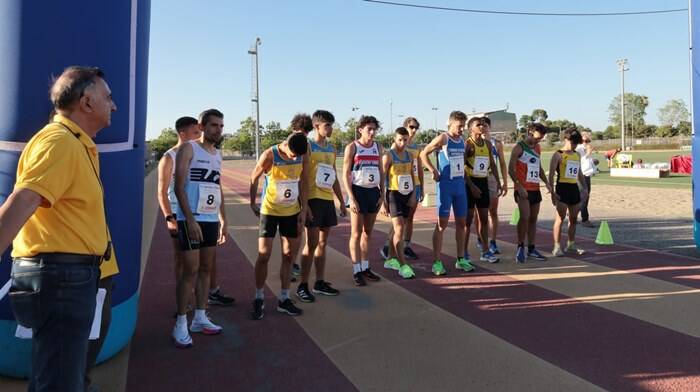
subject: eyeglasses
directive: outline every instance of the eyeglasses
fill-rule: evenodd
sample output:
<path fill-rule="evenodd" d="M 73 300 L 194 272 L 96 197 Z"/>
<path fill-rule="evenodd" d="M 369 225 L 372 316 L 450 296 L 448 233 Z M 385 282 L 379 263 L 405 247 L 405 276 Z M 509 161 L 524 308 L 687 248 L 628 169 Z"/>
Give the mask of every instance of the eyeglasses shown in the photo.
<path fill-rule="evenodd" d="M 420 129 L 418 128 L 420 127 L 416 126 L 409 125 L 408 128 L 412 130 L 415 130 Z"/>

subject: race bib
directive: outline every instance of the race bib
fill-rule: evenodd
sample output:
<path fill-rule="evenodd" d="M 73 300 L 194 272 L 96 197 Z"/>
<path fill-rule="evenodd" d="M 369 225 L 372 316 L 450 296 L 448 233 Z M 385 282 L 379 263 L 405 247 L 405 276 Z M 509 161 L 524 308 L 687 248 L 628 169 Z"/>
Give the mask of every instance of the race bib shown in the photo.
<path fill-rule="evenodd" d="M 540 169 L 539 164 L 528 164 L 527 169 L 526 182 L 531 183 L 539 184 L 540 178 Z"/>
<path fill-rule="evenodd" d="M 298 179 L 293 179 L 289 180 L 279 180 L 275 181 L 276 187 L 276 197 L 275 202 L 281 204 L 285 205 L 289 205 L 293 204 L 297 202 L 299 196 L 299 192 Z"/>
<path fill-rule="evenodd" d="M 450 170 L 450 179 L 464 176 L 464 156 L 449 156 Z"/>
<path fill-rule="evenodd" d="M 475 156 L 474 166 L 472 172 L 474 176 L 480 177 L 484 177 L 488 175 L 488 171 L 490 164 L 489 157 L 479 156 Z"/>
<path fill-rule="evenodd" d="M 412 175 L 400 175 L 397 177 L 398 185 L 398 192 L 404 195 L 410 194 L 413 190 L 414 189 Z"/>
<path fill-rule="evenodd" d="M 575 161 L 569 160 L 567 162 L 565 174 L 565 178 L 570 179 L 577 179 L 580 168 L 580 163 L 579 161 Z"/>
<path fill-rule="evenodd" d="M 316 186 L 323 189 L 332 189 L 333 185 L 335 181 L 336 175 L 334 168 L 330 165 L 322 163 L 318 163 L 316 173 Z"/>
<path fill-rule="evenodd" d="M 373 187 L 379 185 L 379 168 L 375 166 L 365 166 L 361 168 L 361 172 L 360 185 L 366 187 Z"/>
<path fill-rule="evenodd" d="M 201 183 L 199 186 L 199 196 L 196 213 L 201 214 L 218 214 L 221 202 L 221 192 L 218 184 L 210 183 Z"/>

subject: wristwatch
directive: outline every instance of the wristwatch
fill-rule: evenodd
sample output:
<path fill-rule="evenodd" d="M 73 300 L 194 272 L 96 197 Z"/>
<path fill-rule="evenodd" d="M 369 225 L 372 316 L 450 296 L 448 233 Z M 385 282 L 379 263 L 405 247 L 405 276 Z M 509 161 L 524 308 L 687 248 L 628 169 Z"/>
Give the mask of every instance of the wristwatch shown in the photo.
<path fill-rule="evenodd" d="M 176 222 L 176 216 L 173 212 L 173 214 L 166 216 L 165 219 L 168 222 Z"/>

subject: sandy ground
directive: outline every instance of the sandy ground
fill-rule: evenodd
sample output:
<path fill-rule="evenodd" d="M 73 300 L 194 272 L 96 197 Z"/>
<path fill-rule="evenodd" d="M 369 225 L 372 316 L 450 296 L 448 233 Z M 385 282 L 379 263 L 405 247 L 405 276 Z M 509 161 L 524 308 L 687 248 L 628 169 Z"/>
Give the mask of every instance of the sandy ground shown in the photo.
<path fill-rule="evenodd" d="M 598 185 L 594 182 L 589 206 L 590 220 L 597 227 L 589 228 L 577 225 L 577 235 L 593 238 L 597 235 L 599 223 L 604 220 L 608 222 L 615 242 L 652 249 L 662 250 L 691 257 L 700 257 L 695 247 L 693 233 L 692 193 L 690 189 L 676 189 L 648 188 L 612 185 Z M 551 230 L 555 211 L 546 188 L 542 188 L 543 200 L 540 213 L 539 226 Z M 513 198 L 513 189 L 511 188 L 506 196 L 500 199 L 499 216 L 507 223 L 516 205 Z M 435 187 L 431 179 L 426 186 L 429 191 Z"/>

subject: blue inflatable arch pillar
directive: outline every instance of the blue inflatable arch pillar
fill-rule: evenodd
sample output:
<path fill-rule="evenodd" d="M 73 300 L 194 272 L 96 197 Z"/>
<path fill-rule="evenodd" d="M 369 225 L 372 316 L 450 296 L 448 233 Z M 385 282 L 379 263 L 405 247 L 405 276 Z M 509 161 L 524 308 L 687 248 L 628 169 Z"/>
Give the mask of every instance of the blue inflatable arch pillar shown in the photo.
<path fill-rule="evenodd" d="M 46 124 L 51 110 L 47 92 L 51 78 L 70 65 L 97 66 L 104 70 L 118 110 L 112 117 L 112 125 L 99 133 L 96 140 L 100 151 L 101 175 L 105 187 L 107 216 L 121 271 L 114 280 L 112 325 L 98 362 L 111 357 L 128 344 L 136 324 L 139 276 L 140 270 L 144 173 L 144 148 L 147 94 L 148 46 L 150 15 L 150 0 L 93 1 L 89 0 L 54 1 L 28 0 L 0 0 L 0 105 L 3 109 L 0 119 L 0 202 L 4 201 L 13 189 L 17 161 L 24 145 L 34 133 Z M 6 296 L 0 303 L 0 375 L 26 377 L 29 373 L 31 342 L 14 338 L 16 325 Z M 11 265 L 8 251 L 3 255 L 0 264 L 0 287 L 9 279 Z"/>

